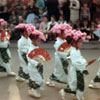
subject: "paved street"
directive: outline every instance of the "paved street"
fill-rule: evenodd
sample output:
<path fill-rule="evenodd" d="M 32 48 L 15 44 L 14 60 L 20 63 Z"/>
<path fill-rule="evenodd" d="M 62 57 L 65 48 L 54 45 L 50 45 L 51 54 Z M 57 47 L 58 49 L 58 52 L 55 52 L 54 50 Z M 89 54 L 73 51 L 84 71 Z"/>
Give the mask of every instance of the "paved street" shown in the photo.
<path fill-rule="evenodd" d="M 11 77 L 7 77 L 5 73 L 0 73 L 0 100 L 37 100 L 29 96 L 28 95 L 28 90 L 27 92 L 28 88 L 26 83 L 24 83 L 16 82 L 15 78 Z M 100 100 L 99 98 L 100 96 L 100 89 L 90 89 L 89 90 L 88 85 L 90 81 L 90 80 L 94 78 L 97 71 L 100 66 L 98 62 L 96 62 L 88 68 L 89 72 L 89 75 L 85 78 L 86 82 L 86 87 L 85 91 L 84 96 L 86 99 L 84 100 Z M 84 43 L 84 44 L 81 50 L 83 55 L 87 60 L 88 61 L 94 58 L 98 58 L 100 55 L 100 42 L 96 42 L 92 43 L 91 42 L 89 43 Z M 41 47 L 45 48 L 50 54 L 52 59 L 49 61 L 44 63 L 44 77 L 46 81 L 51 74 L 53 70 L 54 64 L 54 54 L 53 43 L 51 42 L 49 43 L 42 43 Z M 42 98 L 38 100 L 61 100 L 61 98 L 58 92 L 60 89 L 65 87 L 67 86 L 62 84 L 56 83 L 56 86 L 54 88 L 45 86 L 45 91 L 41 92 L 42 96 Z M 10 62 L 12 70 L 16 72 L 17 73 L 19 67 L 19 63 L 17 51 L 16 43 L 12 43 L 10 47 L 11 52 L 12 54 L 12 58 Z M 66 100 L 73 100 L 73 96 L 68 94 L 66 94 Z"/>

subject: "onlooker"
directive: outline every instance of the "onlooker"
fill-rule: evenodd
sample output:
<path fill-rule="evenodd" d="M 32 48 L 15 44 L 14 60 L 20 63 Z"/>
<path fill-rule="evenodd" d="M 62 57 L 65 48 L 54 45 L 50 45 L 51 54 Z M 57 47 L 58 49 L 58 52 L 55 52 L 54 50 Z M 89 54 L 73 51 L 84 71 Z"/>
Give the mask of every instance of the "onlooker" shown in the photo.
<path fill-rule="evenodd" d="M 45 15 L 43 18 L 43 21 L 40 23 L 39 30 L 44 33 L 44 32 L 46 29 L 46 27 L 48 23 L 48 19 Z"/>
<path fill-rule="evenodd" d="M 81 26 L 80 20 L 77 20 L 73 26 L 74 29 L 80 30 L 80 24 Z"/>
<path fill-rule="evenodd" d="M 77 20 L 79 19 L 79 14 L 80 4 L 79 0 L 70 0 L 70 12 L 71 16 L 70 14 L 70 19 L 72 22 L 73 23 Z"/>
<path fill-rule="evenodd" d="M 40 22 L 44 19 L 42 18 L 47 15 L 47 11 L 44 11 L 44 9 L 39 9 L 39 20 Z"/>
<path fill-rule="evenodd" d="M 34 20 L 33 25 L 37 28 L 35 29 L 39 29 L 39 22 L 38 18 L 34 18 Z"/>
<path fill-rule="evenodd" d="M 68 0 L 64 0 L 64 2 L 61 8 L 61 9 L 63 12 L 63 14 L 66 21 L 67 19 L 67 23 L 70 19 L 70 7 L 69 9 L 70 5 L 70 1 Z"/>
<path fill-rule="evenodd" d="M 86 20 L 85 19 L 80 27 L 82 32 L 86 32 L 88 36 L 89 34 L 90 36 L 90 26 L 88 21 Z"/>
<path fill-rule="evenodd" d="M 36 0 L 36 7 L 42 9 L 46 8 L 45 7 L 45 5 L 44 0 Z"/>
<path fill-rule="evenodd" d="M 25 21 L 23 17 L 24 16 L 19 16 L 19 23 L 25 23 Z"/>
<path fill-rule="evenodd" d="M 36 14 L 37 15 L 38 14 L 38 10 L 35 5 L 35 1 L 33 0 L 34 1 L 30 1 L 29 4 L 28 10 L 28 14 Z"/>
<path fill-rule="evenodd" d="M 50 31 L 53 26 L 57 24 L 55 16 L 51 16 L 51 19 L 49 23 L 48 22 L 47 31 L 49 36 L 48 39 L 51 40 L 55 40 L 56 38 L 56 34 L 54 34 Z"/>
<path fill-rule="evenodd" d="M 32 0 L 29 4 L 28 10 L 28 14 L 26 19 L 26 23 L 29 24 L 31 23 L 32 25 L 34 21 L 34 19 L 36 16 L 37 14 L 38 16 L 38 12 L 36 7 L 35 6 L 35 2 L 33 1 Z"/>
<path fill-rule="evenodd" d="M 49 21 L 51 17 L 53 14 L 56 18 L 57 21 L 59 18 L 59 11 L 58 4 L 59 6 L 58 0 L 47 0 L 46 4 L 48 15 L 48 17 Z"/>
<path fill-rule="evenodd" d="M 47 28 L 48 20 L 48 19 L 45 15 L 43 18 L 43 21 L 40 23 L 39 30 L 44 33 L 44 35 L 46 39 L 47 40 L 48 38 Z M 47 42 L 47 41 L 46 41 L 46 42 Z"/>
<path fill-rule="evenodd" d="M 27 5 L 23 5 L 22 10 L 22 14 L 21 14 L 25 20 L 26 20 L 28 12 Z"/>
<path fill-rule="evenodd" d="M 63 24 L 67 23 L 65 20 L 63 15 L 60 15 L 59 17 L 58 24 Z"/>
<path fill-rule="evenodd" d="M 18 16 L 19 17 L 13 9 L 11 12 L 11 14 L 9 18 L 9 22 L 12 24 L 17 25 L 19 22 Z"/>
<path fill-rule="evenodd" d="M 88 6 L 89 5 L 85 3 L 85 5 L 84 3 L 82 8 L 81 6 L 81 17 L 80 15 L 81 19 L 82 20 L 90 20 L 90 10 Z"/>

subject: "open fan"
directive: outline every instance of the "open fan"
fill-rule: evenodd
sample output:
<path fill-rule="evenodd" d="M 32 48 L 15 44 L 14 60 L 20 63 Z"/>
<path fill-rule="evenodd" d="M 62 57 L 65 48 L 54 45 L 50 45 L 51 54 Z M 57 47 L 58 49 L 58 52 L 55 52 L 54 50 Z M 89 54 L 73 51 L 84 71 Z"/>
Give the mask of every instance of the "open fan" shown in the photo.
<path fill-rule="evenodd" d="M 66 42 L 65 42 L 59 46 L 58 51 L 60 52 L 64 52 L 65 50 L 70 48 L 72 46 Z"/>
<path fill-rule="evenodd" d="M 51 59 L 51 58 L 48 52 L 44 49 L 40 48 L 37 48 L 33 50 L 29 53 L 28 57 L 32 58 L 30 59 L 35 59 L 37 57 L 41 58 L 43 61 L 47 61 Z"/>

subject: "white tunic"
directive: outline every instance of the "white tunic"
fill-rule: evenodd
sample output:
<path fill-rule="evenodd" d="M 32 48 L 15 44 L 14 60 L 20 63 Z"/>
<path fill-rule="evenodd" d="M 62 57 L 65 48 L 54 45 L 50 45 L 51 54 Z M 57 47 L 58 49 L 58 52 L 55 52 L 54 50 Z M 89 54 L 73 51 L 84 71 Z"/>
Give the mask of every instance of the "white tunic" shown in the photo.
<path fill-rule="evenodd" d="M 39 85 L 41 85 L 43 82 L 42 76 L 41 76 L 36 67 L 37 67 L 39 62 L 37 61 L 38 59 L 37 60 L 33 59 L 32 59 L 27 56 L 28 58 L 28 67 L 29 75 L 31 80 L 34 81 Z M 31 46 L 30 46 L 28 54 L 33 50 L 40 47 L 37 46 L 34 46 L 32 43 Z"/>
<path fill-rule="evenodd" d="M 83 72 L 86 68 L 86 60 L 83 58 L 79 49 L 77 51 L 75 47 L 71 47 L 70 56 L 71 61 L 70 72 L 69 71 L 70 75 L 70 82 L 69 82 L 71 90 L 76 91 L 77 87 L 77 80 L 76 71 L 78 71 Z"/>
<path fill-rule="evenodd" d="M 81 100 L 83 96 L 83 91 L 81 91 L 78 89 L 76 88 L 78 88 L 77 85 L 77 72 L 75 71 L 80 71 L 82 73 L 85 69 L 86 71 L 86 60 L 83 58 L 79 49 L 78 50 L 74 47 L 71 47 L 70 55 L 71 63 L 70 69 L 69 74 L 70 72 L 69 79 L 70 77 L 69 86 L 72 91 L 76 91 L 76 96 L 78 100 Z"/>
<path fill-rule="evenodd" d="M 62 40 L 62 39 L 58 37 L 57 40 L 54 45 L 55 51 L 56 49 L 55 56 L 55 66 L 53 74 L 57 77 L 57 79 L 63 82 L 66 82 L 67 84 L 68 80 L 68 76 L 64 71 L 63 66 L 61 60 L 62 57 L 65 61 L 66 59 L 66 58 L 69 53 L 70 49 L 66 50 L 64 51 L 66 52 L 58 52 L 58 50 L 59 46 L 65 42 L 66 42 L 66 40 Z M 66 67 L 68 67 L 67 65 Z"/>
<path fill-rule="evenodd" d="M 17 43 L 18 47 L 18 52 L 20 63 L 20 67 L 22 67 L 24 72 L 27 74 L 28 72 L 28 68 L 27 70 L 28 65 L 27 64 L 24 60 L 22 56 L 25 52 L 26 55 L 26 57 L 31 43 L 31 41 L 28 37 L 28 39 L 23 36 L 21 36 L 21 37 L 18 41 L 18 45 Z"/>

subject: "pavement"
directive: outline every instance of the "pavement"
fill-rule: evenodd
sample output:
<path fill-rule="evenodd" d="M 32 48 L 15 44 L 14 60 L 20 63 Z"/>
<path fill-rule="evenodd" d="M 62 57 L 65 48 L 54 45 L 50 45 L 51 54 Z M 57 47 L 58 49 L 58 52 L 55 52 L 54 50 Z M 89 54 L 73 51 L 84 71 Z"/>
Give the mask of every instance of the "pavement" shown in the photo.
<path fill-rule="evenodd" d="M 0 100 L 37 100 L 29 96 L 28 95 L 28 87 L 26 83 L 22 82 L 16 82 L 15 77 L 7 77 L 6 73 L 0 73 Z M 100 66 L 98 62 L 96 62 L 88 68 L 89 74 L 89 75 L 85 77 L 85 82 L 86 82 L 84 95 L 85 99 L 86 100 L 100 100 L 100 89 L 90 89 L 89 90 L 88 85 L 93 78 L 94 78 L 96 74 L 98 69 Z M 94 42 L 90 41 L 89 43 L 85 42 L 83 43 L 83 47 L 81 49 L 82 54 L 87 60 L 88 61 L 94 58 L 99 58 L 100 54 L 100 42 Z M 44 48 L 49 52 L 52 59 L 49 61 L 44 63 L 44 77 L 46 81 L 53 71 L 54 65 L 54 50 L 53 46 L 54 42 L 44 43 L 42 41 L 40 47 Z M 45 86 L 45 91 L 40 91 L 42 95 L 42 97 L 38 100 L 62 100 L 58 92 L 61 88 L 65 88 L 66 86 L 66 85 L 58 83 L 57 82 L 55 87 L 51 87 Z M 19 66 L 19 62 L 17 50 L 17 46 L 16 42 L 11 42 L 10 48 L 12 55 L 12 59 L 10 61 L 11 66 L 12 70 L 13 71 L 17 73 L 18 71 Z M 73 100 L 74 97 L 72 95 L 68 94 L 66 94 L 66 100 Z"/>

